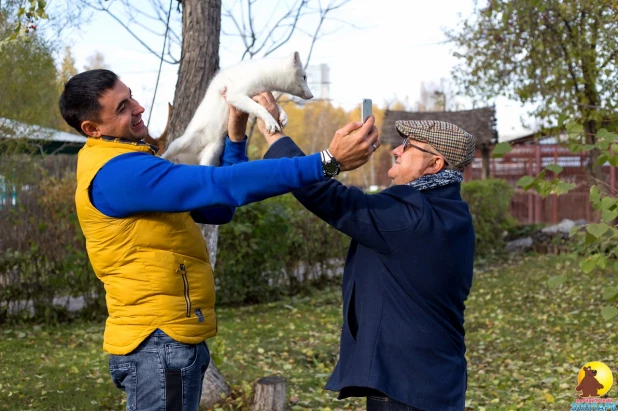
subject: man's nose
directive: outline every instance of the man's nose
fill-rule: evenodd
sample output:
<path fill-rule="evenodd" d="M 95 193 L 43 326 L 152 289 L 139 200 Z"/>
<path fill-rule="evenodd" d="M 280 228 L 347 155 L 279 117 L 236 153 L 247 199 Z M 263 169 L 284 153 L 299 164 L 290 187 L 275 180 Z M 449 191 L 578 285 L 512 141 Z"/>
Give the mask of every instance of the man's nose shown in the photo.
<path fill-rule="evenodd" d="M 133 115 L 143 114 L 141 113 L 145 112 L 145 110 L 140 104 L 136 102 L 135 105 L 134 112 L 133 110 Z"/>

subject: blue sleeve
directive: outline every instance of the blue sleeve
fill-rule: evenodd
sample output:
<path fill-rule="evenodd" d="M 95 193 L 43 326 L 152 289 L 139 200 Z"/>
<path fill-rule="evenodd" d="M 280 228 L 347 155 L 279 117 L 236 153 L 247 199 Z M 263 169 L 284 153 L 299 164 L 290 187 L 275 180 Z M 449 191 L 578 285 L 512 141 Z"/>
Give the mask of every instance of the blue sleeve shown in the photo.
<path fill-rule="evenodd" d="M 247 139 L 245 135 L 245 140 L 238 142 L 234 142 L 229 139 L 230 138 L 226 136 L 224 149 L 221 155 L 220 160 L 220 166 L 228 166 L 239 163 L 243 162 L 247 162 L 249 160 L 246 154 Z"/>
<path fill-rule="evenodd" d="M 410 229 L 416 227 L 422 216 L 423 208 L 421 199 L 418 195 L 418 203 L 413 207 L 408 207 L 396 198 L 384 193 L 368 194 L 354 187 L 347 187 L 336 180 L 332 179 L 317 183 L 292 192 L 296 198 L 304 207 L 336 229 L 356 240 L 360 243 L 377 251 L 384 253 L 390 252 L 400 245 L 410 234 Z M 265 154 L 264 158 L 296 157 L 305 155 L 289 137 L 285 137 L 276 141 Z"/>
<path fill-rule="evenodd" d="M 194 221 L 198 223 L 216 225 L 226 224 L 232 221 L 236 207 L 211 207 L 192 210 L 191 215 Z M 248 161 L 246 154 L 246 149 L 247 139 L 245 135 L 245 139 L 241 142 L 233 142 L 226 136 L 224 149 L 220 158 L 220 166 L 228 166 Z"/>
<path fill-rule="evenodd" d="M 230 166 L 216 167 L 193 165 L 179 165 L 149 154 L 136 152 L 117 156 L 103 166 L 94 179 L 91 188 L 92 204 L 101 212 L 112 217 L 121 218 L 144 212 L 183 212 L 212 207 L 236 207 L 286 193 L 305 186 L 325 179 L 319 154 L 314 154 L 306 157 L 265 160 L 238 163 Z"/>

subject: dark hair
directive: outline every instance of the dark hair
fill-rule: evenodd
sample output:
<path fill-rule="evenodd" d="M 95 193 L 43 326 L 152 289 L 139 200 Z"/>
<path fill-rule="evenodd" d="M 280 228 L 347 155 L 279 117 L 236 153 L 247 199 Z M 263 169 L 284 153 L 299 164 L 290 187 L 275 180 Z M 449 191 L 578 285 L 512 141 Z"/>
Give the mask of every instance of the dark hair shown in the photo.
<path fill-rule="evenodd" d="M 81 134 L 86 135 L 81 128 L 81 123 L 86 120 L 99 121 L 101 106 L 98 100 L 106 91 L 112 89 L 119 77 L 110 70 L 102 69 L 96 69 L 83 72 L 74 76 L 64 85 L 64 89 L 60 97 L 59 102 L 60 111 L 62 116 L 67 123 Z"/>

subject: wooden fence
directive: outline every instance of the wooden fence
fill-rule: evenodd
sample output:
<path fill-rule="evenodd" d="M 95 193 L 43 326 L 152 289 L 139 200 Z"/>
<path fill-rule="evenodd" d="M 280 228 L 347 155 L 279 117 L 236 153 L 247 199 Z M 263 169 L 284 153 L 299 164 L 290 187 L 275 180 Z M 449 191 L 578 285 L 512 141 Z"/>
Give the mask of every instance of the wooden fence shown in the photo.
<path fill-rule="evenodd" d="M 522 224 L 540 223 L 555 224 L 566 218 L 573 220 L 584 219 L 589 222 L 598 220 L 599 216 L 593 209 L 589 201 L 589 194 L 591 183 L 587 175 L 586 166 L 589 160 L 587 152 L 575 154 L 559 144 L 546 144 L 542 143 L 514 145 L 511 152 L 500 158 L 490 160 L 490 174 L 492 178 L 499 178 L 507 180 L 515 189 L 511 205 L 511 214 Z M 559 196 L 552 194 L 544 199 L 533 191 L 526 192 L 521 188 L 516 186 L 517 181 L 523 176 L 535 176 L 546 166 L 553 163 L 560 165 L 564 168 L 560 176 L 562 180 L 576 185 L 575 189 L 566 194 Z M 477 150 L 476 158 L 473 163 L 464 174 L 465 182 L 481 178 L 481 161 L 480 150 Z M 616 168 L 606 164 L 603 168 L 605 180 L 599 184 L 606 184 L 612 194 L 616 195 Z M 547 174 L 549 179 L 553 178 L 554 174 L 548 170 Z"/>

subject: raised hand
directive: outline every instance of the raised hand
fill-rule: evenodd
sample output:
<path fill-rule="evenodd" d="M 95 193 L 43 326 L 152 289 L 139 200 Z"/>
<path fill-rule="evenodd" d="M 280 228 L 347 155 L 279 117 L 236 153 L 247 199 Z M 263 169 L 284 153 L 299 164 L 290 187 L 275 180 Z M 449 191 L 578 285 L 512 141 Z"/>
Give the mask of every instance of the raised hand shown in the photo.
<path fill-rule="evenodd" d="M 370 116 L 364 123 L 356 122 L 348 124 L 337 131 L 329 147 L 329 151 L 335 158 L 339 164 L 341 171 L 347 171 L 355 169 L 361 166 L 367 162 L 375 150 L 380 146 L 380 142 L 378 138 L 378 129 L 374 126 L 375 120 L 374 116 Z"/>
<path fill-rule="evenodd" d="M 264 92 L 253 97 L 253 100 L 265 108 L 273 118 L 281 120 L 280 108 L 271 92 Z M 271 144 L 279 138 L 284 136 L 280 130 L 271 131 L 261 118 L 256 118 L 258 129 L 264 136 L 269 144 Z M 285 116 L 285 121 L 287 124 L 287 116 Z"/>

